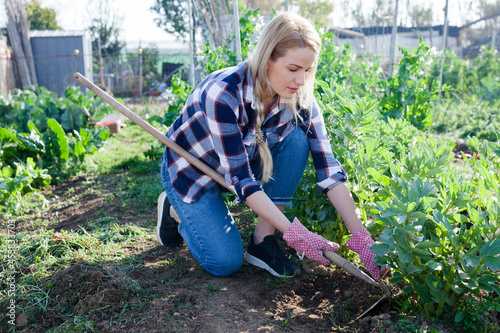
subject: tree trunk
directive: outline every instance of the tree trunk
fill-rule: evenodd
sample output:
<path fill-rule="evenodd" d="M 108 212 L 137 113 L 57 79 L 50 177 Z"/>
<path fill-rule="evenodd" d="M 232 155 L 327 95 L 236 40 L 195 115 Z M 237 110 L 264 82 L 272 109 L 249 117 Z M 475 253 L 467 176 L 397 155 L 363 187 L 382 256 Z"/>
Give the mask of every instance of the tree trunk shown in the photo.
<path fill-rule="evenodd" d="M 20 79 L 21 88 L 37 84 L 36 75 L 32 51 L 29 36 L 29 30 L 26 12 L 22 3 L 18 0 L 6 0 L 5 5 L 8 21 L 7 25 L 9 37 L 14 51 L 16 61 L 16 65 Z"/>

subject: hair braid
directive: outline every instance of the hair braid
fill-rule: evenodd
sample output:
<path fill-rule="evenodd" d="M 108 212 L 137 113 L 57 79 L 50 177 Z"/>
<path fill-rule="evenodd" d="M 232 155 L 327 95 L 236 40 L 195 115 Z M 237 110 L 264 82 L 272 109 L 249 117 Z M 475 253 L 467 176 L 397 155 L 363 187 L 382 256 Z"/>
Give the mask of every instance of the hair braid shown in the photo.
<path fill-rule="evenodd" d="M 272 177 L 273 167 L 273 163 L 272 156 L 270 150 L 265 141 L 264 134 L 262 128 L 262 124 L 264 120 L 266 115 L 265 108 L 263 104 L 260 99 L 256 98 L 255 103 L 257 109 L 256 126 L 255 125 L 256 133 L 256 139 L 260 156 L 261 157 L 262 175 L 261 181 L 264 183 L 268 182 Z"/>

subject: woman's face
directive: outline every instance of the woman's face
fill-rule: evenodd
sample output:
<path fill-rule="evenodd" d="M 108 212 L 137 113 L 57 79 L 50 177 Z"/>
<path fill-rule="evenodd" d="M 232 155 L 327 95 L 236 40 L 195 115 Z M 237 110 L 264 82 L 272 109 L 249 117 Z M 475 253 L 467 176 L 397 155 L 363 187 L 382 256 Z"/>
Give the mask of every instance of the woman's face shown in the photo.
<path fill-rule="evenodd" d="M 288 50 L 285 55 L 275 60 L 269 59 L 267 63 L 267 76 L 274 93 L 270 98 L 274 98 L 274 95 L 277 94 L 283 98 L 288 99 L 292 98 L 294 94 L 296 94 L 299 88 L 304 85 L 308 74 L 312 67 L 316 58 L 316 54 L 310 47 L 296 47 Z"/>

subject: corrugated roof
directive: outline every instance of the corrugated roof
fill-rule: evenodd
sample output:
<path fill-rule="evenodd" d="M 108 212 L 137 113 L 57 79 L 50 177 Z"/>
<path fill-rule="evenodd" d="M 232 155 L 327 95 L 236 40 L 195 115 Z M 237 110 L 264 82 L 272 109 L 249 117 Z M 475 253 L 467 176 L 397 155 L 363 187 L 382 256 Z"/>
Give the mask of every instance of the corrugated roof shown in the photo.
<path fill-rule="evenodd" d="M 31 30 L 30 33 L 30 37 L 66 37 L 83 36 L 88 34 L 88 30 Z"/>
<path fill-rule="evenodd" d="M 362 27 L 346 28 L 349 30 L 364 34 L 365 36 L 385 34 L 392 34 L 392 26 L 374 26 L 372 27 Z M 443 35 L 444 25 L 436 25 L 431 27 L 430 26 L 422 27 L 405 27 L 397 26 L 397 33 L 414 32 L 426 32 L 430 30 L 439 31 L 439 35 Z M 454 26 L 448 26 L 448 37 L 459 37 L 460 27 Z"/>

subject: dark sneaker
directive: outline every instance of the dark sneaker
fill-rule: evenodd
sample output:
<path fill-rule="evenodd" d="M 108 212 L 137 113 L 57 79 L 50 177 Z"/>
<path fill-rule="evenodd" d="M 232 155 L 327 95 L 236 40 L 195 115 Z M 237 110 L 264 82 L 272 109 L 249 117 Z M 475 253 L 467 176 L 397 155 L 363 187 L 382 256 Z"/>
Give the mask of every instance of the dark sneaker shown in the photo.
<path fill-rule="evenodd" d="M 258 244 L 254 243 L 253 233 L 248 243 L 244 258 L 249 263 L 253 265 L 266 270 L 273 275 L 279 277 L 291 277 L 300 272 L 300 266 L 295 262 L 287 257 L 281 250 L 274 236 L 272 235 L 266 236 L 262 242 Z"/>
<path fill-rule="evenodd" d="M 178 224 L 170 215 L 169 209 L 171 205 L 166 194 L 166 192 L 162 192 L 158 198 L 158 210 L 157 225 L 156 232 L 157 238 L 161 245 L 169 247 L 181 247 L 183 244 L 183 240 L 182 236 L 178 233 Z"/>

